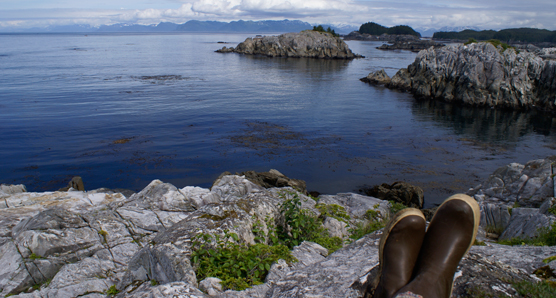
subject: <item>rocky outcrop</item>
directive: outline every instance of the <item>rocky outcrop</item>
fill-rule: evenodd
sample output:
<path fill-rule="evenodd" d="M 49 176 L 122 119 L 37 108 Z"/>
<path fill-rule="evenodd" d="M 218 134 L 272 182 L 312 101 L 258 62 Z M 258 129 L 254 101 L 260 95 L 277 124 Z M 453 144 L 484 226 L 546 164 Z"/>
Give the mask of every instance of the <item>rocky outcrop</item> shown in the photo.
<path fill-rule="evenodd" d="M 552 111 L 556 111 L 556 61 L 544 59 L 532 52 L 524 51 L 517 53 L 512 49 L 504 50 L 489 43 L 476 43 L 467 45 L 449 46 L 438 48 L 432 48 L 419 52 L 414 62 L 405 69 L 401 69 L 386 87 L 409 91 L 419 98 L 430 98 L 439 99 L 450 102 L 458 102 L 478 106 L 502 107 L 519 109 L 536 108 Z"/>
<path fill-rule="evenodd" d="M 372 84 L 383 85 L 390 83 L 391 79 L 390 78 L 382 68 L 381 70 L 371 73 L 366 77 L 360 79 L 361 81 Z"/>
<path fill-rule="evenodd" d="M 435 48 L 439 48 L 445 46 L 445 44 L 435 42 L 431 40 L 416 40 L 412 41 L 395 41 L 392 45 L 384 44 L 376 48 L 382 50 L 409 50 L 414 52 L 418 52 L 422 50 L 431 48 L 431 47 Z"/>
<path fill-rule="evenodd" d="M 480 205 L 481 209 L 481 227 L 493 237 L 508 240 L 513 238 L 524 239 L 530 239 L 538 236 L 540 228 L 549 228 L 556 220 L 556 204 L 554 182 L 554 165 L 556 157 L 548 157 L 550 158 L 530 161 L 524 165 L 513 163 L 498 169 L 482 184 L 471 189 L 468 194 L 473 195 Z"/>
<path fill-rule="evenodd" d="M 275 169 L 271 169 L 270 171 L 266 172 L 262 172 L 248 171 L 237 174 L 243 176 L 247 179 L 253 183 L 265 188 L 282 187 L 291 187 L 304 194 L 307 194 L 306 182 L 302 180 L 290 178 L 284 175 Z"/>
<path fill-rule="evenodd" d="M 424 206 L 424 191 L 420 187 L 411 185 L 411 184 L 405 182 L 399 181 L 391 184 L 391 185 L 384 183 L 381 185 L 377 185 L 371 188 L 363 188 L 361 191 L 367 195 L 378 198 L 384 200 L 392 201 L 403 204 L 403 205 L 420 209 Z"/>
<path fill-rule="evenodd" d="M 345 59 L 362 58 L 363 56 L 355 54 L 351 51 L 346 43 L 340 38 L 329 33 L 308 30 L 297 33 L 288 33 L 277 36 L 268 36 L 252 38 L 248 38 L 234 48 L 222 48 L 216 52 L 227 53 L 232 52 L 250 55 L 262 55 L 270 57 L 318 58 L 325 59 Z"/>
<path fill-rule="evenodd" d="M 321 209 L 314 200 L 290 186 L 265 188 L 237 175 L 224 175 L 217 179 L 211 189 L 196 187 L 179 188 L 155 179 L 141 191 L 128 197 L 118 193 L 98 191 L 64 191 L 41 193 L 28 193 L 23 185 L 0 186 L 0 197 L 4 203 L 0 208 L 1 233 L 0 258 L 0 296 L 44 298 L 51 297 L 105 297 L 107 293 L 121 297 L 363 297 L 377 273 L 380 230 L 365 236 L 359 240 L 346 242 L 343 248 L 331 254 L 323 247 L 313 242 L 304 242 L 293 249 L 292 254 L 299 262 L 290 263 L 280 260 L 273 264 L 264 283 L 243 291 L 224 290 L 217 278 L 197 279 L 190 259 L 192 251 L 192 239 L 200 233 L 224 236 L 226 230 L 237 234 L 237 241 L 250 244 L 255 243 L 254 225 L 268 233 L 268 222 L 279 222 L 284 220 L 279 207 L 285 200 L 296 197 L 300 199 L 302 208 L 317 215 Z M 495 296 L 515 293 L 511 282 L 525 280 L 534 281 L 531 275 L 535 269 L 543 265 L 542 260 L 556 254 L 556 247 L 504 246 L 487 242 L 486 246 L 474 246 L 461 264 L 456 275 L 454 292 L 457 297 L 469 297 L 477 291 Z M 342 206 L 349 216 L 348 224 L 353 227 L 366 222 L 370 210 L 380 219 L 388 219 L 390 202 L 349 192 L 335 195 L 320 195 L 318 204 Z M 346 239 L 346 223 L 327 216 L 323 223 L 329 230 Z M 532 179 L 538 177 L 545 163 L 537 162 L 540 171 L 534 172 L 531 166 L 516 167 Z M 473 195 L 495 205 L 495 199 L 486 198 L 483 189 L 476 188 Z M 548 203 L 542 205 L 539 212 L 547 212 L 553 206 Z M 508 175 L 500 174 L 503 181 L 508 179 Z"/>
<path fill-rule="evenodd" d="M 80 176 L 76 176 L 72 178 L 72 180 L 67 184 L 69 185 L 59 190 L 62 191 L 66 191 L 72 188 L 79 191 L 83 191 L 85 190 L 83 182 L 81 177 Z"/>

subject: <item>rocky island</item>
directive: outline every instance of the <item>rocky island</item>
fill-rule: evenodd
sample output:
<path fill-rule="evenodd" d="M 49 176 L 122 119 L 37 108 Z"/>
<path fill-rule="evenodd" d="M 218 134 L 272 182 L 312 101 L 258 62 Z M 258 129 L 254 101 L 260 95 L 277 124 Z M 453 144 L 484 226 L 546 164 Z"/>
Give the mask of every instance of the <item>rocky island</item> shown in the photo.
<path fill-rule="evenodd" d="M 269 36 L 250 38 L 239 44 L 234 48 L 229 48 L 225 47 L 215 52 L 224 53 L 236 53 L 250 55 L 262 55 L 270 57 L 316 58 L 325 59 L 346 59 L 363 58 L 363 56 L 353 53 L 342 39 L 330 33 L 310 30 L 306 30 L 298 33 L 288 33 L 277 36 Z"/>
<path fill-rule="evenodd" d="M 358 31 L 354 31 L 344 36 L 344 40 L 378 41 L 384 41 L 392 44 L 384 44 L 376 48 L 378 49 L 385 50 L 408 50 L 416 52 L 433 47 L 437 48 L 442 47 L 445 45 L 443 43 L 439 43 L 431 40 L 421 40 L 418 36 L 407 34 L 390 34 L 384 33 L 380 35 L 373 35 L 365 33 L 361 33 Z"/>
<path fill-rule="evenodd" d="M 242 175 L 223 173 L 210 189 L 188 186 L 181 189 L 156 179 L 138 193 L 124 194 L 107 189 L 82 191 L 83 184 L 75 180 L 65 190 L 38 193 L 27 192 L 24 185 L 0 185 L 0 297 L 40 298 L 55 297 L 275 297 L 363 297 L 378 269 L 378 245 L 381 234 L 380 226 L 401 204 L 353 193 L 308 197 L 302 180 L 290 179 L 275 170 L 263 173 L 249 172 Z M 546 159 L 535 160 L 523 165 L 514 163 L 496 170 L 483 184 L 470 189 L 468 194 L 475 197 L 481 207 L 481 225 L 478 241 L 459 266 L 454 285 L 454 297 L 514 295 L 523 291 L 521 284 L 534 284 L 541 280 L 532 273 L 550 279 L 556 266 L 556 246 L 527 246 L 544 235 L 556 220 L 553 167 L 556 157 Z M 260 276 L 262 283 L 240 291 L 247 286 L 236 279 L 219 279 L 216 272 L 202 275 L 200 267 L 211 259 L 206 255 L 223 258 L 219 251 L 229 246 L 237 250 L 255 247 L 254 251 L 277 248 L 276 226 L 286 227 L 293 218 L 288 214 L 299 211 L 318 225 L 311 228 L 320 233 L 314 242 L 301 240 L 291 243 L 291 251 L 281 251 L 283 258 L 257 258 L 247 272 L 258 272 L 247 276 Z M 377 187 L 376 191 L 389 198 L 402 185 L 396 184 Z M 501 245 L 502 241 L 512 241 L 519 246 Z M 228 261 L 219 261 L 218 266 L 225 267 Z M 293 240 L 290 227 L 288 239 Z"/>
<path fill-rule="evenodd" d="M 419 52 L 414 62 L 406 68 L 401 69 L 391 79 L 381 72 L 369 74 L 363 81 L 385 84 L 389 88 L 409 91 L 419 98 L 430 98 L 443 100 L 449 102 L 460 102 L 471 105 L 519 109 L 526 109 L 535 108 L 556 112 L 556 62 L 550 58 L 556 52 L 556 48 L 531 51 L 524 50 L 518 51 L 512 48 L 505 49 L 488 42 L 466 44 L 436 48 L 431 48 Z"/>

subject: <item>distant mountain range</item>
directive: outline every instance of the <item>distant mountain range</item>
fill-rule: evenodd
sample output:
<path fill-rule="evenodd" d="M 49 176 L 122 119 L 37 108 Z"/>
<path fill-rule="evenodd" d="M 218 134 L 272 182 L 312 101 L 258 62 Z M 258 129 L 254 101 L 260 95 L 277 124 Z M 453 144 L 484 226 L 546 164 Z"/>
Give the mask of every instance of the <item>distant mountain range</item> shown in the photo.
<path fill-rule="evenodd" d="M 272 20 L 254 21 L 243 21 L 243 20 L 228 22 L 191 20 L 183 24 L 178 24 L 166 22 L 162 22 L 156 25 L 121 24 L 107 25 L 103 25 L 99 27 L 93 27 L 89 25 L 78 25 L 54 26 L 43 28 L 35 28 L 20 30 L 3 29 L 2 32 L 22 32 L 44 33 L 48 32 L 55 33 L 81 33 L 104 32 L 220 32 L 227 33 L 236 32 L 259 33 L 275 33 L 298 32 L 304 30 L 314 28 L 311 24 L 297 20 L 286 20 L 277 21 Z M 330 27 L 338 33 L 348 33 L 358 29 L 358 27 L 347 25 L 343 25 L 337 26 L 325 24 L 317 24 L 326 28 Z"/>

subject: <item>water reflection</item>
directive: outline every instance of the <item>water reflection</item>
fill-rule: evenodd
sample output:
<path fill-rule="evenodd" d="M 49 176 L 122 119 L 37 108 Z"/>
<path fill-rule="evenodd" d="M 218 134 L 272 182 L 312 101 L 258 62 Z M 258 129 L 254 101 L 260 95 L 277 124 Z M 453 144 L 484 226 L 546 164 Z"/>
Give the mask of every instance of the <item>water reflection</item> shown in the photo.
<path fill-rule="evenodd" d="M 449 103 L 436 100 L 416 100 L 412 107 L 412 112 L 417 120 L 424 121 L 434 121 L 436 125 L 449 128 L 457 135 L 463 135 L 481 142 L 487 142 L 510 145 L 515 144 L 519 141 L 521 137 L 534 133 L 546 136 L 556 136 L 556 120 L 553 115 L 535 110 L 528 111 L 505 110 L 486 108 L 482 108 L 466 106 L 459 104 Z"/>
<path fill-rule="evenodd" d="M 285 69 L 297 73 L 308 73 L 322 75 L 322 73 L 343 71 L 354 60 L 336 59 L 325 59 L 303 58 L 291 58 L 275 57 L 271 58 L 264 56 L 242 55 L 242 59 L 248 59 L 250 63 L 256 62 L 255 64 L 283 70 Z"/>

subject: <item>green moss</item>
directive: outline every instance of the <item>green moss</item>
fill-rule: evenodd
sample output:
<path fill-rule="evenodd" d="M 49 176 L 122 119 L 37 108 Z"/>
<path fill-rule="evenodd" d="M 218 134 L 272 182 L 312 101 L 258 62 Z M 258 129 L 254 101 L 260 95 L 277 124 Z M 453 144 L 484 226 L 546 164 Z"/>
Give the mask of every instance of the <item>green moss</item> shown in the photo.
<path fill-rule="evenodd" d="M 556 256 L 552 256 L 550 257 L 546 258 L 542 261 L 547 264 L 555 260 L 556 260 Z"/>
<path fill-rule="evenodd" d="M 105 243 L 107 243 L 107 240 L 108 232 L 105 231 L 101 229 L 101 230 L 98 231 L 98 234 L 103 237 L 104 244 Z"/>
<path fill-rule="evenodd" d="M 554 282 L 547 281 L 543 281 L 535 283 L 528 281 L 521 281 L 513 284 L 513 286 L 521 297 L 556 297 L 556 285 L 554 285 Z"/>
<path fill-rule="evenodd" d="M 150 281 L 151 286 L 155 286 L 159 284 L 158 283 L 156 280 L 152 279 Z"/>
<path fill-rule="evenodd" d="M 554 277 L 555 277 L 553 270 L 549 267 L 551 266 L 546 265 L 535 270 L 533 273 L 534 274 L 538 277 L 544 279 L 548 279 Z"/>
<path fill-rule="evenodd" d="M 29 259 L 34 260 L 41 259 L 45 259 L 45 258 L 41 256 L 34 253 L 30 253 L 32 254 L 29 257 Z"/>
<path fill-rule="evenodd" d="M 380 219 L 381 215 L 380 211 L 375 210 L 371 209 L 368 209 L 365 214 L 365 218 L 372 221 L 376 221 Z M 375 208 L 376 210 L 376 207 Z"/>
<path fill-rule="evenodd" d="M 391 205 L 390 210 L 390 211 L 392 215 L 395 214 L 401 210 L 408 208 L 408 207 L 400 203 L 393 201 L 389 201 Z"/>
<path fill-rule="evenodd" d="M 548 212 L 554 215 L 556 215 L 556 204 L 552 205 L 549 209 L 548 207 Z"/>
<path fill-rule="evenodd" d="M 119 289 L 118 291 L 115 285 L 113 285 L 107 290 L 106 294 L 109 296 L 113 296 L 118 294 L 119 293 Z"/>
<path fill-rule="evenodd" d="M 320 213 L 322 218 L 327 217 L 332 217 L 340 221 L 347 223 L 351 218 L 347 212 L 346 212 L 345 208 L 339 205 L 335 204 L 316 204 L 315 207 Z"/>
<path fill-rule="evenodd" d="M 310 194 L 308 196 L 316 202 L 320 201 L 319 200 L 319 198 L 317 197 L 315 197 Z"/>
<path fill-rule="evenodd" d="M 350 235 L 349 237 L 354 240 L 356 240 L 361 238 L 366 235 L 374 232 L 384 227 L 386 222 L 382 221 L 372 221 L 366 224 L 362 223 L 357 224 L 356 227 L 350 230 Z"/>
<path fill-rule="evenodd" d="M 480 246 L 486 246 L 486 243 L 482 241 L 478 241 L 476 238 L 475 241 L 473 245 Z"/>

